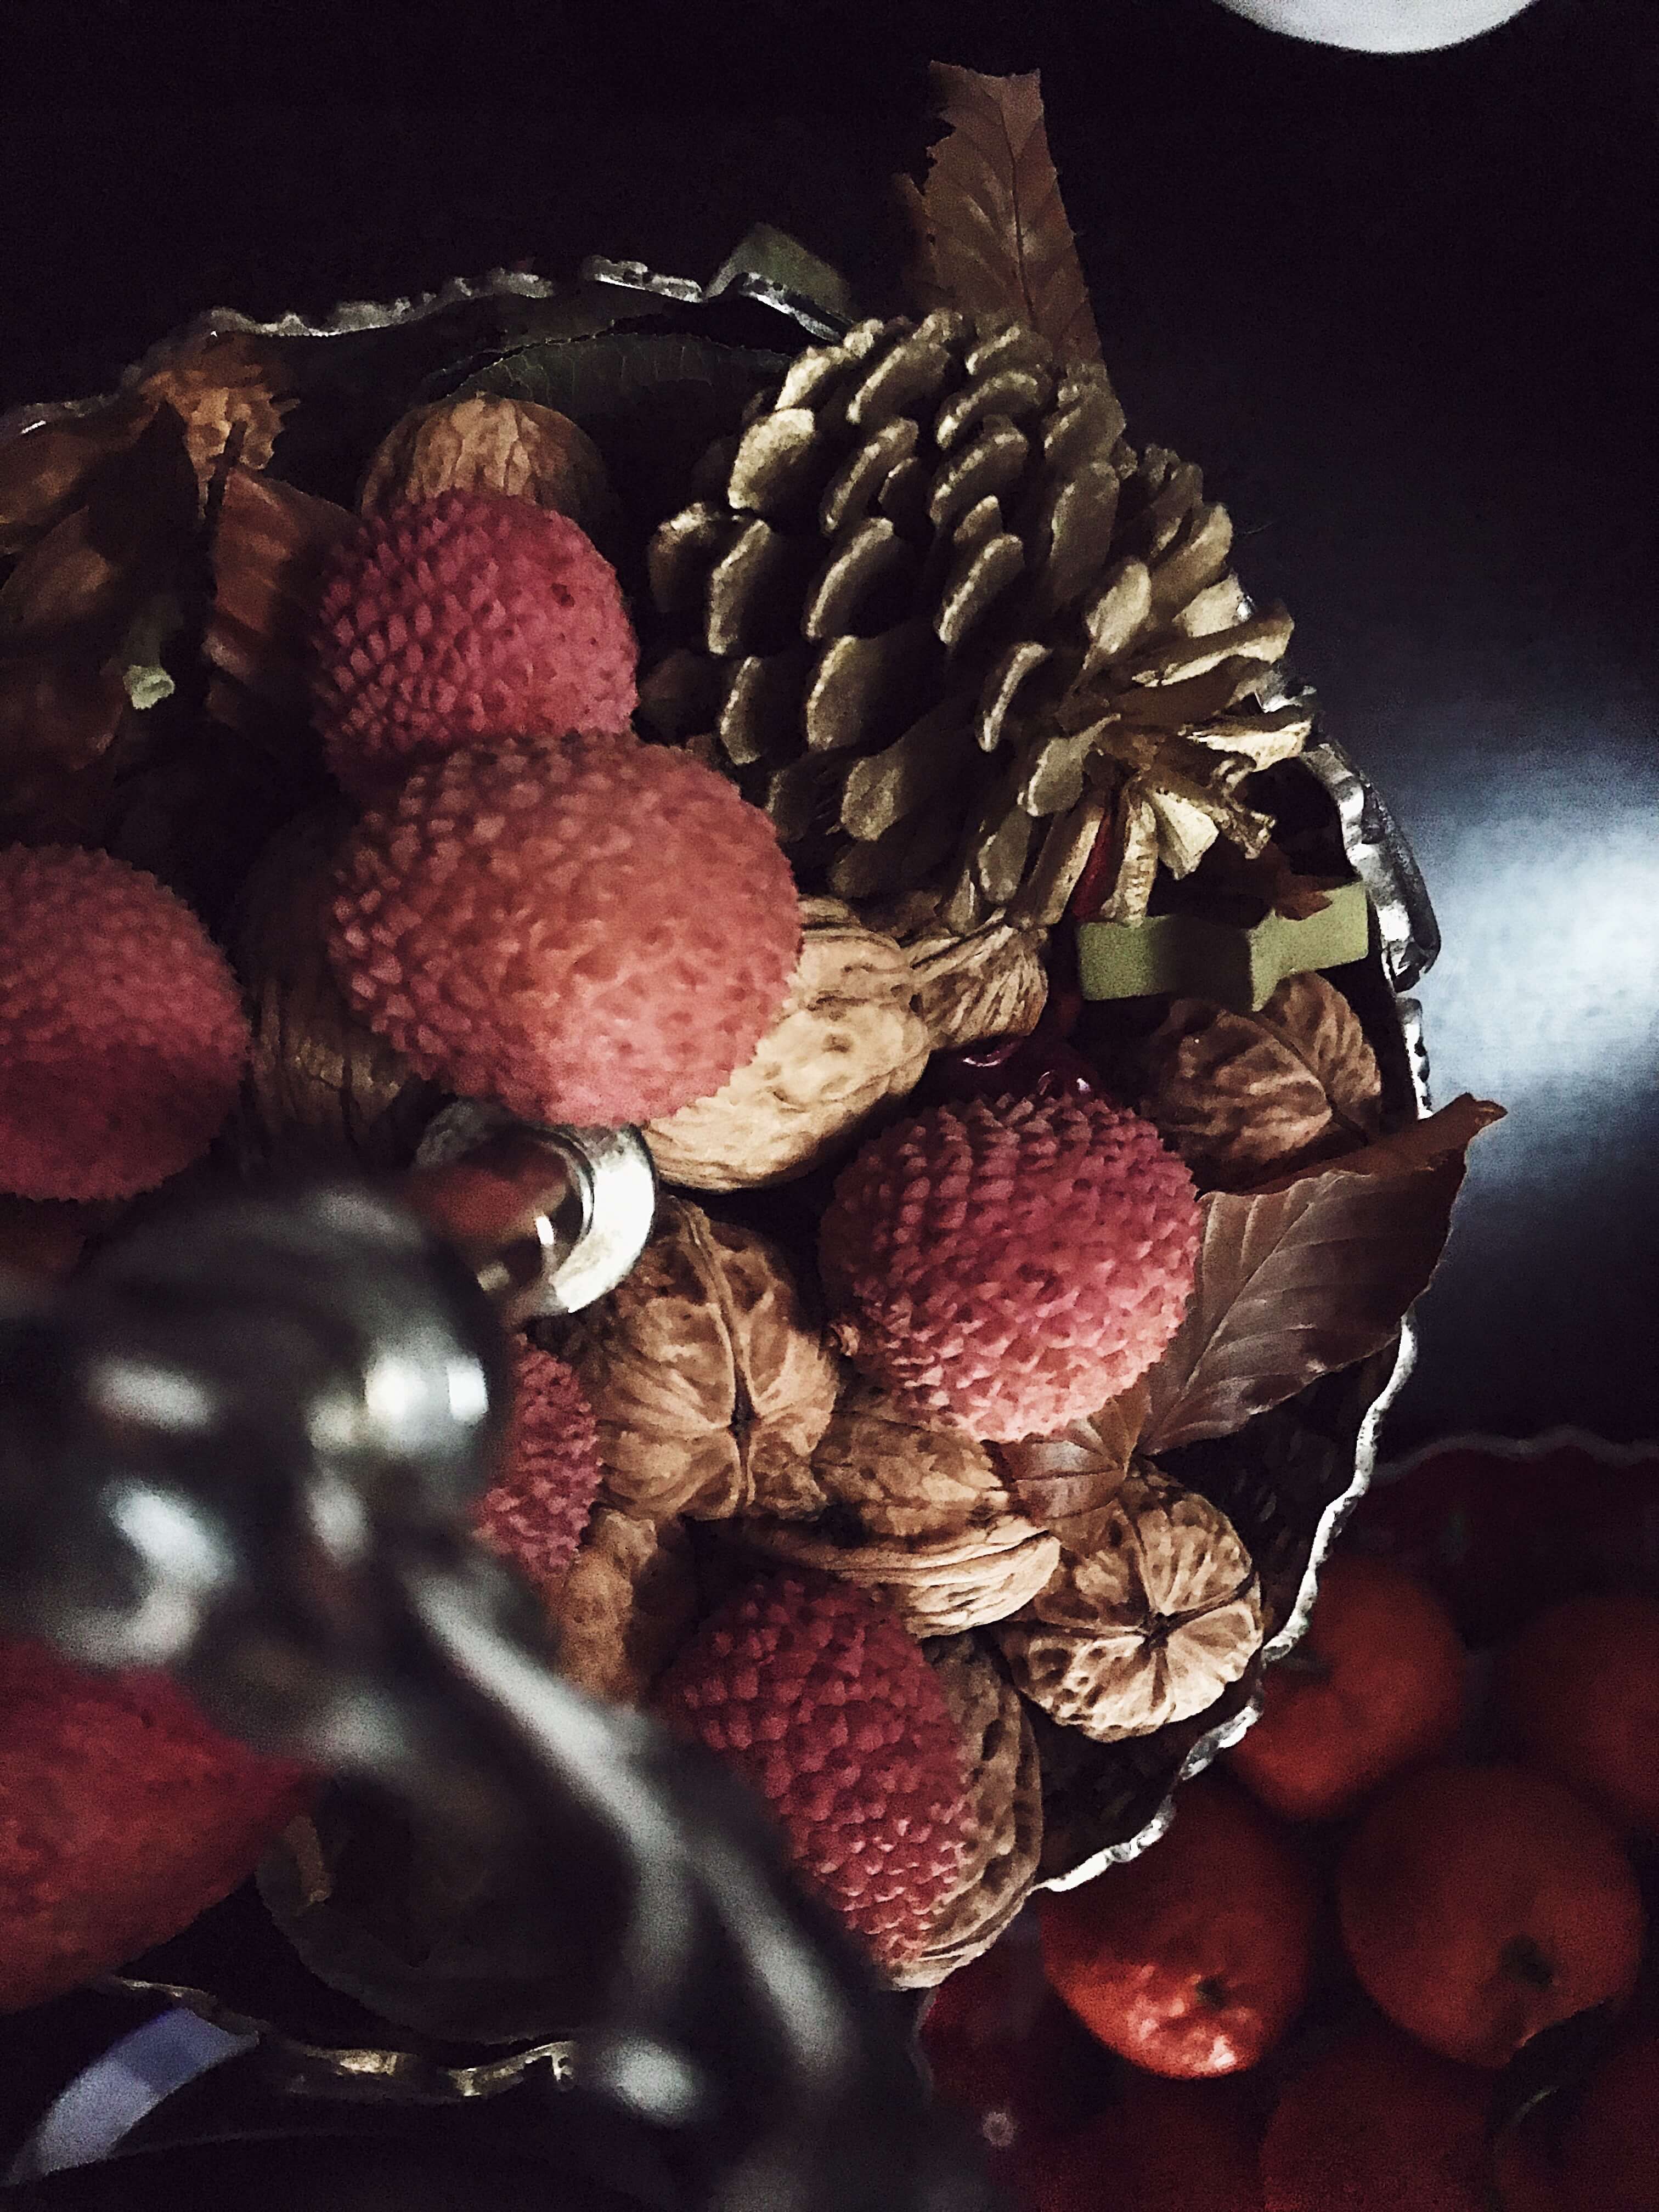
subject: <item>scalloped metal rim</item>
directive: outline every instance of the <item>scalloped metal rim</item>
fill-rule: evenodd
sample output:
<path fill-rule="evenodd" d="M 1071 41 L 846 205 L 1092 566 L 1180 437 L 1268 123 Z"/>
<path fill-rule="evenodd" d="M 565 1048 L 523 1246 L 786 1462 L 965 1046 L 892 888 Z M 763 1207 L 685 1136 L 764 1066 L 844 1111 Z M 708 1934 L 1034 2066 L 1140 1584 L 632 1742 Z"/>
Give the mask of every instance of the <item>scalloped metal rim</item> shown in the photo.
<path fill-rule="evenodd" d="M 566 2038 L 541 2040 L 494 2058 L 460 2067 L 447 2066 L 415 2052 L 372 2046 L 325 2046 L 305 2042 L 225 2002 L 211 1992 L 191 1985 L 116 1975 L 104 1978 L 100 1986 L 126 1994 L 165 1998 L 233 2034 L 258 2036 L 261 2067 L 274 2069 L 295 2093 L 416 2103 L 464 2101 L 496 2095 L 518 2085 L 535 2065 L 547 2064 L 556 2081 L 568 2085 L 574 2077 L 576 2045 Z"/>

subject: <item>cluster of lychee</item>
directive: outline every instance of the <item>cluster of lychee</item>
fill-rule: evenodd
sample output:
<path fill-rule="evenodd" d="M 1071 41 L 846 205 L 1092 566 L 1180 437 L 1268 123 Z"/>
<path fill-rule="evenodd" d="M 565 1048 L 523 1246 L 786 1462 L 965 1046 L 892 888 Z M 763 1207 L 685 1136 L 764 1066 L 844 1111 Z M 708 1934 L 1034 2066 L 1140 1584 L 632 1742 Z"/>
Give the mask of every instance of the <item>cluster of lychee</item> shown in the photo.
<path fill-rule="evenodd" d="M 616 574 L 573 520 L 523 498 L 454 489 L 366 515 L 333 555 L 315 624 L 313 704 L 329 766 L 363 811 L 338 860 L 329 953 L 352 1006 L 426 1078 L 540 1123 L 643 1123 L 715 1091 L 750 1058 L 785 1003 L 802 941 L 796 887 L 769 822 L 727 780 L 687 753 L 635 738 L 635 645 Z M 997 1439 L 1048 1432 L 1122 1390 L 1158 1357 L 1178 1326 L 1192 1285 L 1200 1220 L 1190 1177 L 1148 1124 L 1098 1098 L 1012 1097 L 933 1107 L 877 1134 L 843 1174 L 822 1225 L 822 1273 L 851 1358 L 923 1421 Z M 0 858 L 0 1186 L 29 1199 L 119 1199 L 160 1182 L 204 1152 L 234 1101 L 249 1036 L 234 977 L 197 918 L 156 881 L 103 853 L 14 848 Z M 664 1711 L 749 1772 L 779 1815 L 800 1864 L 884 1960 L 912 1953 L 960 1863 L 971 1825 L 962 1751 L 922 1652 L 895 1620 L 850 1588 L 794 1576 L 759 1583 L 703 1626 L 663 1689 Z M 478 1510 L 477 1533 L 550 1594 L 569 1567 L 599 1480 L 590 1417 L 567 1370 L 528 1347 L 519 1353 L 515 1437 L 503 1473 Z"/>

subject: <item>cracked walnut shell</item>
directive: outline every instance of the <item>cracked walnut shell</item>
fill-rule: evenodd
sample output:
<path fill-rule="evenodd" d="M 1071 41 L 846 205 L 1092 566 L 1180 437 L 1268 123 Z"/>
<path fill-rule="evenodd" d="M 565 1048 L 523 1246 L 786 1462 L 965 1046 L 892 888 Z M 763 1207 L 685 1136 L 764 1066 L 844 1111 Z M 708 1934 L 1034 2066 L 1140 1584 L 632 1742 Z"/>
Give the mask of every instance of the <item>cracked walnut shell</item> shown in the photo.
<path fill-rule="evenodd" d="M 1143 1735 L 1203 1711 L 1248 1666 L 1265 1633 L 1258 1580 L 1247 1551 L 1220 1509 L 1147 1467 L 1127 1476 L 1109 1509 L 1100 1546 L 1084 1556 L 1066 1555 L 1054 1577 L 1018 1620 L 1004 1622 L 996 1637 L 1018 1687 L 1055 1721 L 1107 1743 Z"/>
<path fill-rule="evenodd" d="M 907 1096 L 923 1074 L 930 1048 L 930 1033 L 915 1004 L 915 981 L 908 957 L 891 938 L 862 926 L 850 908 L 830 898 L 802 901 L 803 949 L 783 1011 L 751 1058 L 720 1091 L 647 1126 L 645 1133 L 660 1176 L 673 1183 L 716 1191 L 763 1186 L 803 1176 L 848 1144 L 880 1106 Z"/>
<path fill-rule="evenodd" d="M 929 1645 L 927 1654 L 962 1735 L 966 1753 L 975 1829 L 957 1888 L 940 1904 L 930 1924 L 922 1952 L 892 1978 L 902 1988 L 933 1987 L 993 1946 L 1015 1919 L 1030 1894 L 1038 1870 L 1043 1832 L 1041 1767 L 1035 1737 L 1024 1702 L 972 1637 L 962 1636 Z"/>
<path fill-rule="evenodd" d="M 750 1231 L 714 1220 L 691 1202 L 668 1197 L 659 1203 L 656 1228 L 638 1263 L 620 1286 L 561 1332 L 557 1348 L 575 1370 L 595 1414 L 607 1501 L 656 1519 L 680 1513 L 714 1519 L 744 1511 L 787 1512 L 815 1510 L 817 1496 L 805 1463 L 830 1418 L 837 1385 L 836 1365 L 821 1332 L 809 1322 L 799 1290 L 780 1249 Z"/>

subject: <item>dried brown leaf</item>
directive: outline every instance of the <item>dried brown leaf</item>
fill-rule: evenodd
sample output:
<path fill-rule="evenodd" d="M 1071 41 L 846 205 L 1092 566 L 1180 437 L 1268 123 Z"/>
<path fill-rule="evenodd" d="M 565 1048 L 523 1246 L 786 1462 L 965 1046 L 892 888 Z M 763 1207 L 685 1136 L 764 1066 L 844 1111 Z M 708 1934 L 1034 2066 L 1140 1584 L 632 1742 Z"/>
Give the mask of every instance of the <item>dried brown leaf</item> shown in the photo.
<path fill-rule="evenodd" d="M 209 691 L 209 708 L 221 719 L 238 727 L 271 714 L 303 715 L 307 708 L 308 640 L 325 562 L 331 548 L 356 525 L 350 511 L 238 465 L 228 470 L 212 548 L 214 604 L 204 641 L 204 653 L 216 677 Z"/>
<path fill-rule="evenodd" d="M 1444 1244 L 1470 1142 L 1502 1109 L 1467 1096 L 1421 1123 L 1312 1173 L 1249 1196 L 1212 1192 L 1201 1201 L 1206 1218 L 1194 1291 L 1182 1328 L 1147 1378 L 1151 1403 L 1142 1447 L 1153 1453 L 1234 1431 L 1318 1378 L 1380 1350 L 1430 1279 Z"/>
<path fill-rule="evenodd" d="M 926 188 L 902 179 L 899 186 L 919 244 L 916 285 L 925 306 L 950 305 L 981 318 L 1026 322 L 1073 358 L 1099 361 L 1101 348 L 1086 287 L 1048 144 L 1038 76 L 998 77 L 936 63 L 931 75 L 940 112 L 950 131 L 931 150 Z"/>
<path fill-rule="evenodd" d="M 94 476 L 113 455 L 126 450 L 140 434 L 152 410 L 135 396 L 126 396 L 87 414 L 52 421 L 0 442 L 0 556 L 17 554 L 84 501 Z"/>
<path fill-rule="evenodd" d="M 1143 1381 L 1092 1414 L 1072 1423 L 1051 1437 L 1030 1438 L 999 1447 L 1012 1496 L 1022 1512 L 1059 1538 L 1068 1552 L 1085 1555 L 1101 1541 L 1112 1516 L 1110 1509 L 1130 1471 L 1148 1409 L 1148 1392 Z"/>
<path fill-rule="evenodd" d="M 162 410 L 129 446 L 100 466 L 80 504 L 36 541 L 18 562 L 0 592 L 0 651 L 58 650 L 97 666 L 116 651 L 134 617 L 159 592 L 170 587 L 197 530 L 196 487 L 184 446 L 182 423 L 170 410 Z"/>

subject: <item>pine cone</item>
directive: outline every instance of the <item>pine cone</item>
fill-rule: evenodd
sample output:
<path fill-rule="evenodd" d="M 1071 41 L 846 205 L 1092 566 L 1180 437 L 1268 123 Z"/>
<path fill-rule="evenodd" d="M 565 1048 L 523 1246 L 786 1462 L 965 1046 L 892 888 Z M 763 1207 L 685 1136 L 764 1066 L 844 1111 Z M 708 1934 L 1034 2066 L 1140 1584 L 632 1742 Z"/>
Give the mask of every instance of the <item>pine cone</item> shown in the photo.
<path fill-rule="evenodd" d="M 870 322 L 797 358 L 777 388 L 754 402 L 740 438 L 710 449 L 697 477 L 703 496 L 660 526 L 648 555 L 658 608 L 681 621 L 680 640 L 642 688 L 642 708 L 663 734 L 690 739 L 714 729 L 726 765 L 771 816 L 804 880 L 855 900 L 937 883 L 946 926 L 965 933 L 1001 907 L 1017 921 L 1057 921 L 1103 824 L 1116 843 L 1108 914 L 1119 920 L 1143 911 L 1158 859 L 1184 876 L 1220 831 L 1257 851 L 1272 827 L 1236 795 L 1250 772 L 1297 751 L 1310 726 L 1305 708 L 1283 700 L 1276 667 L 1291 629 L 1282 611 L 1254 619 L 1227 565 L 1232 529 L 1224 509 L 1204 501 L 1200 471 L 1158 447 L 1136 457 L 1103 369 L 1057 359 L 1048 341 L 1020 325 L 982 334 L 963 314 L 940 310 L 920 322 Z"/>

